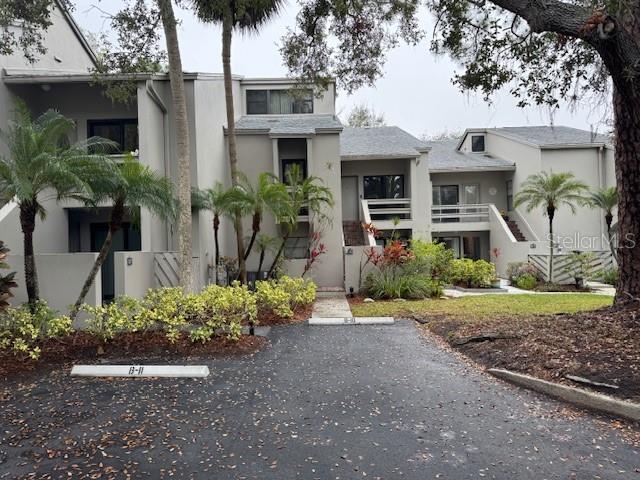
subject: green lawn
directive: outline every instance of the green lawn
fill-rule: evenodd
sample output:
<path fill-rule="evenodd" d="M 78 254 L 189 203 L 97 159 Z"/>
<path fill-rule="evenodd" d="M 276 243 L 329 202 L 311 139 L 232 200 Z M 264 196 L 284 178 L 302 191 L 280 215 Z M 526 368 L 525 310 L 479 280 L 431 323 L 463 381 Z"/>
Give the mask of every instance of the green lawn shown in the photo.
<path fill-rule="evenodd" d="M 402 302 L 386 301 L 377 301 L 373 303 L 352 304 L 352 311 L 354 316 L 392 316 L 399 317 L 410 314 L 429 316 L 430 315 L 446 315 L 451 317 L 484 319 L 492 317 L 540 314 L 571 313 L 580 311 L 596 309 L 612 305 L 613 298 L 605 295 L 583 294 L 487 294 L 489 295 L 470 296 L 453 299 L 434 299 Z"/>

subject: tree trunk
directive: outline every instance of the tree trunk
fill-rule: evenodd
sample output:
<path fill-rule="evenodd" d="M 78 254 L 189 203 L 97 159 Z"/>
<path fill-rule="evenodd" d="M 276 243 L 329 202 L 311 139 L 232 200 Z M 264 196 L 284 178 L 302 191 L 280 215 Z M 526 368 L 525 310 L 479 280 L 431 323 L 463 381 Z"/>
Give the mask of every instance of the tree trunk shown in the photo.
<path fill-rule="evenodd" d="M 250 254 L 257 236 L 260 230 L 261 219 L 261 215 L 258 213 L 253 214 L 252 231 L 252 236 L 245 252 L 244 259 L 246 261 Z"/>
<path fill-rule="evenodd" d="M 638 301 L 640 297 L 640 224 L 638 220 L 640 216 L 640 93 L 633 94 L 629 92 L 624 95 L 614 88 L 614 103 L 616 138 L 616 175 L 618 194 L 618 257 L 619 277 L 615 301 L 616 305 Z"/>
<path fill-rule="evenodd" d="M 21 227 L 23 234 L 24 263 L 25 275 L 25 284 L 27 292 L 29 307 L 34 314 L 37 301 L 39 300 L 39 290 L 37 270 L 35 261 L 33 241 L 33 235 L 35 228 L 37 209 L 35 201 L 33 202 L 25 202 L 20 205 L 20 217 Z"/>
<path fill-rule="evenodd" d="M 551 207 L 547 207 L 547 212 L 549 220 L 549 257 L 548 282 L 553 284 L 553 265 L 554 256 L 553 225 L 553 221 L 555 212 L 555 208 Z"/>
<path fill-rule="evenodd" d="M 231 66 L 231 47 L 233 24 L 231 8 L 229 2 L 225 2 L 225 9 L 223 21 L 222 36 L 222 56 L 224 83 L 227 123 L 228 141 L 228 149 L 231 177 L 233 186 L 238 185 L 239 181 L 237 165 L 237 154 L 235 124 L 235 117 L 233 101 L 232 79 Z M 246 283 L 247 278 L 244 251 L 244 239 L 242 221 L 240 213 L 236 213 L 234 222 L 236 226 L 236 237 L 239 273 L 239 279 L 241 283 Z"/>
<path fill-rule="evenodd" d="M 266 277 L 269 278 L 272 276 L 274 272 L 278 262 L 284 250 L 286 242 L 289 237 L 289 233 L 287 233 L 284 237 L 271 266 Z"/>
<path fill-rule="evenodd" d="M 258 274 L 262 271 L 262 267 L 264 263 L 266 251 L 263 247 L 260 251 L 259 263 L 258 268 Z"/>
<path fill-rule="evenodd" d="M 219 275 L 218 270 L 220 261 L 219 246 L 219 223 L 220 225 L 219 215 L 216 213 L 213 220 L 214 238 L 214 245 L 215 249 L 214 253 L 215 265 L 215 284 L 218 285 L 219 283 Z"/>
<path fill-rule="evenodd" d="M 187 113 L 183 74 L 175 18 L 171 0 L 156 0 L 161 13 L 165 36 L 169 63 L 169 73 L 172 96 L 172 100 L 176 126 L 177 149 L 179 172 L 178 198 L 180 206 L 178 229 L 178 246 L 180 262 L 180 281 L 182 288 L 186 291 L 192 291 L 192 228 L 190 166 L 190 140 L 187 119 Z"/>
<path fill-rule="evenodd" d="M 85 281 L 80 294 L 70 313 L 70 319 L 75 320 L 80 309 L 90 289 L 94 283 L 96 277 L 111 250 L 114 235 L 121 227 L 124 216 L 124 206 L 123 202 L 116 202 L 111 212 L 109 230 L 94 264 Z"/>

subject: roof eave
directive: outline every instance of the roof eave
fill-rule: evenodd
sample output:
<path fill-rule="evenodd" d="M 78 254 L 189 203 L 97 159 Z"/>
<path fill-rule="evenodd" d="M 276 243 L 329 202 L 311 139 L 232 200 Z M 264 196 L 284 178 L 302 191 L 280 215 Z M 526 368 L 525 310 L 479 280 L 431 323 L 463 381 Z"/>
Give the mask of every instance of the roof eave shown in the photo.
<path fill-rule="evenodd" d="M 421 155 L 416 153 L 417 154 L 380 154 L 350 155 L 341 155 L 341 161 L 364 160 L 382 160 L 389 159 L 387 160 L 408 159 L 417 158 Z"/>
<path fill-rule="evenodd" d="M 592 143 L 568 144 L 554 144 L 540 145 L 539 148 L 543 150 L 548 150 L 571 149 L 583 149 L 594 148 L 611 147 L 612 145 L 605 142 L 594 142 Z"/>
<path fill-rule="evenodd" d="M 502 167 L 498 166 L 492 167 L 461 167 L 457 168 L 453 167 L 441 168 L 435 168 L 429 167 L 429 173 L 457 173 L 474 172 L 478 172 L 509 171 L 515 171 L 517 166 L 513 165 L 514 166 L 506 166 Z"/>

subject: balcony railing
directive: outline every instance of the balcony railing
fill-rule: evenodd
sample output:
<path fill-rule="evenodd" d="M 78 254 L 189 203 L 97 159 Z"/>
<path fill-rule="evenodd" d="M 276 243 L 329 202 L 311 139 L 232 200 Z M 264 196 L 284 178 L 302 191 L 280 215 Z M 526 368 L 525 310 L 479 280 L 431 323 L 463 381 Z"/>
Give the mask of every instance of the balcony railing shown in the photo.
<path fill-rule="evenodd" d="M 465 204 L 463 205 L 442 205 L 432 206 L 432 219 L 433 223 L 448 223 L 481 222 L 489 222 L 489 206 L 486 204 Z"/>
<path fill-rule="evenodd" d="M 376 220 L 389 220 L 397 218 L 397 219 L 404 220 L 411 219 L 411 198 L 390 198 L 388 199 L 368 199 L 364 200 L 367 204 L 367 205 L 371 220 L 375 223 Z"/>

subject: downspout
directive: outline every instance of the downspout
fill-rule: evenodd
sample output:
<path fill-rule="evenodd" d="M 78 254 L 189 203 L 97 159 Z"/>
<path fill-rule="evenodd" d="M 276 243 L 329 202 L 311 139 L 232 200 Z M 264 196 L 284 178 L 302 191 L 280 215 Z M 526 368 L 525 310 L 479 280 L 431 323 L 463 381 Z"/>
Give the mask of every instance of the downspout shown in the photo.
<path fill-rule="evenodd" d="M 164 173 L 167 178 L 170 178 L 170 141 L 168 133 L 170 128 L 168 110 L 160 96 L 153 85 L 153 81 L 149 79 L 145 83 L 146 91 L 149 96 L 162 112 L 163 118 L 163 138 L 164 142 L 163 151 Z M 167 240 L 167 250 L 171 250 L 172 240 L 172 231 L 170 223 L 165 221 Z"/>

